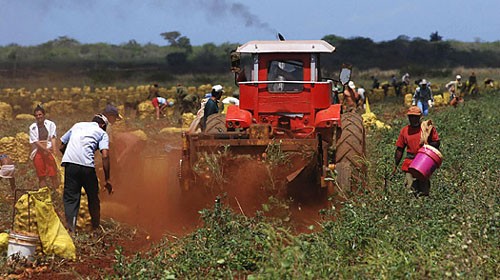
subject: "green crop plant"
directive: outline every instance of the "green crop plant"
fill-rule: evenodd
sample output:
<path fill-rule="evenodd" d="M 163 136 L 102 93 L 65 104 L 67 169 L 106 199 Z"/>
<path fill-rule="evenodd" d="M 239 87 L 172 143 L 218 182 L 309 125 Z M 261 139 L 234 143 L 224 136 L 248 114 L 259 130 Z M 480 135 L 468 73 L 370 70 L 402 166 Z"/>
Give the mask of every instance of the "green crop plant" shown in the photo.
<path fill-rule="evenodd" d="M 293 234 L 292 230 L 283 227 L 286 223 L 265 219 L 258 214 L 253 218 L 238 215 L 222 206 L 203 211 L 204 226 L 192 234 L 173 242 L 163 243 L 146 255 L 121 260 L 122 265 L 115 271 L 123 278 L 134 278 L 141 273 L 150 273 L 145 278 L 186 278 L 309 279 L 444 279 L 493 279 L 498 277 L 500 252 L 499 239 L 500 215 L 498 189 L 500 178 L 499 140 L 500 114 L 497 108 L 498 92 L 467 101 L 465 106 L 457 108 L 442 108 L 432 111 L 430 115 L 441 137 L 441 151 L 444 156 L 443 166 L 433 174 L 430 197 L 415 198 L 403 185 L 404 175 L 399 171 L 392 177 L 395 143 L 400 129 L 408 123 L 406 116 L 393 118 L 390 123 L 393 129 L 373 131 L 368 135 L 368 149 L 370 191 L 344 201 L 337 207 L 322 211 L 324 219 L 319 222 L 320 231 L 308 234 Z M 374 108 L 382 112 L 394 112 L 399 104 L 394 103 Z"/>

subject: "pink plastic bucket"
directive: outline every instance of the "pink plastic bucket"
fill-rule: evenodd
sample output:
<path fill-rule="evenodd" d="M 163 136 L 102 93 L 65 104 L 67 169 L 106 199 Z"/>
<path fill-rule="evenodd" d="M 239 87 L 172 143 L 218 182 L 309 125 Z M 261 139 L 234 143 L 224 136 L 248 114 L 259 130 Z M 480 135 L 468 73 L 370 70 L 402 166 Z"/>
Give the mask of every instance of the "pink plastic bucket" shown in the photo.
<path fill-rule="evenodd" d="M 429 179 L 435 170 L 441 166 L 442 162 L 442 154 L 435 148 L 429 145 L 425 145 L 419 149 L 417 154 L 411 163 L 409 167 L 409 171 L 415 178 L 422 179 Z"/>

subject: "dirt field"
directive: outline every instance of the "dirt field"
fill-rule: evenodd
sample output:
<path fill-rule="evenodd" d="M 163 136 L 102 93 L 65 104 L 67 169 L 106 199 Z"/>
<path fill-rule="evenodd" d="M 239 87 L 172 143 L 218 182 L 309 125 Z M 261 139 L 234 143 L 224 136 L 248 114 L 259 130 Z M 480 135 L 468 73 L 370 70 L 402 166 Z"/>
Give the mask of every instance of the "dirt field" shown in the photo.
<path fill-rule="evenodd" d="M 115 250 L 122 248 L 124 256 L 144 252 L 163 238 L 170 239 L 178 238 L 193 231 L 201 223 L 198 211 L 204 208 L 212 207 L 217 196 L 238 212 L 250 216 L 263 209 L 263 203 L 269 204 L 263 214 L 279 218 L 299 232 L 309 232 L 316 229 L 310 225 L 315 225 L 320 218 L 318 210 L 324 207 L 325 203 L 316 203 L 306 200 L 295 201 L 277 200 L 270 203 L 267 199 L 270 194 L 280 194 L 281 190 L 266 190 L 265 186 L 269 185 L 269 174 L 263 164 L 252 160 L 231 160 L 225 173 L 230 179 L 223 189 L 214 188 L 210 191 L 182 193 L 178 181 L 178 167 L 180 156 L 180 133 L 164 138 L 155 138 L 149 141 L 141 154 L 131 155 L 123 162 L 112 167 L 112 175 L 114 187 L 114 193 L 110 195 L 101 191 L 101 210 L 104 231 L 96 236 L 83 232 L 76 236 L 74 240 L 77 248 L 77 261 L 73 262 L 43 258 L 39 262 L 32 265 L 4 265 L 3 271 L 14 277 L 30 277 L 34 279 L 66 279 L 81 276 L 97 278 L 112 274 L 115 261 Z M 18 175 L 31 172 L 32 167 L 30 161 L 18 170 Z M 5 211 L 10 213 L 13 200 L 1 204 Z M 1 219 L 5 229 L 10 227 L 10 219 Z M 63 221 L 63 209 L 56 209 Z"/>

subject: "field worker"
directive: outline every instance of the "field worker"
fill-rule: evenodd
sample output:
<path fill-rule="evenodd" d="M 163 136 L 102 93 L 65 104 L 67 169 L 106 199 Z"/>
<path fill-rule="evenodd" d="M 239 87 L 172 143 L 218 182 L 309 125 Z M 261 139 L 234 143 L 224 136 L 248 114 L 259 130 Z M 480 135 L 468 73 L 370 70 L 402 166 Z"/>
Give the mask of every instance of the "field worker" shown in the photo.
<path fill-rule="evenodd" d="M 402 167 L 402 171 L 406 172 L 405 185 L 407 188 L 412 190 L 416 197 L 421 196 L 428 196 L 430 188 L 430 179 L 425 179 L 421 180 L 413 177 L 411 173 L 409 173 L 409 166 L 417 153 L 419 148 L 426 144 L 430 145 L 439 150 L 440 140 L 436 128 L 433 126 L 431 121 L 421 122 L 422 113 L 420 108 L 416 106 L 411 106 L 407 113 L 409 124 L 402 129 L 396 142 L 395 163 L 393 174 L 396 173 L 399 164 L 403 156 L 403 153 L 406 147 L 406 157 L 403 162 Z"/>
<path fill-rule="evenodd" d="M 224 91 L 222 86 L 220 85 L 216 85 L 212 87 L 211 95 L 204 107 L 204 112 L 203 117 L 200 124 L 202 129 L 202 131 L 204 131 L 206 127 L 206 122 L 208 117 L 213 114 L 217 114 L 219 111 L 219 107 L 218 103 Z"/>
<path fill-rule="evenodd" d="M 376 77 L 375 76 L 371 76 L 370 78 L 372 81 L 372 89 L 378 89 L 380 87 L 380 83 Z"/>
<path fill-rule="evenodd" d="M 39 182 L 39 187 L 43 187 L 47 186 L 47 177 L 49 177 L 51 181 L 52 187 L 55 190 L 58 185 L 57 172 L 57 168 L 54 156 L 56 147 L 56 127 L 55 123 L 45 118 L 45 111 L 43 107 L 38 104 L 34 111 L 36 122 L 29 126 L 29 142 L 32 146 L 30 157 L 33 161 Z"/>
<path fill-rule="evenodd" d="M 4 178 L 9 180 L 10 186 L 13 193 L 16 189 L 14 174 L 15 172 L 15 167 L 13 162 L 8 155 L 4 154 L 0 154 L 0 179 Z M 10 195 L 9 195 L 8 197 L 14 197 Z"/>
<path fill-rule="evenodd" d="M 405 73 L 402 77 L 402 83 L 407 86 L 410 85 L 410 75 L 409 73 Z"/>
<path fill-rule="evenodd" d="M 158 84 L 154 83 L 156 84 L 151 85 L 148 90 L 148 100 L 152 100 L 155 97 L 159 96 L 159 89 Z"/>
<path fill-rule="evenodd" d="M 182 114 L 185 113 L 183 106 L 183 102 L 184 98 L 188 95 L 188 93 L 185 87 L 181 84 L 177 84 L 175 98 L 174 97 L 175 102 L 174 111 L 174 116 L 178 123 L 179 124 L 183 123 L 182 122 Z"/>
<path fill-rule="evenodd" d="M 164 114 L 164 110 L 169 106 L 170 106 L 167 100 L 163 97 L 157 96 L 159 97 L 154 97 L 152 100 L 153 107 L 155 108 L 156 112 L 156 119 L 159 120 L 160 116 L 160 112 L 163 116 Z"/>
<path fill-rule="evenodd" d="M 445 86 L 448 90 L 450 93 L 450 104 L 456 107 L 458 103 L 463 103 L 463 95 L 464 85 L 461 78 L 461 75 L 456 75 L 456 79 L 453 81 L 448 82 Z"/>
<path fill-rule="evenodd" d="M 357 92 L 355 84 L 353 81 L 349 81 L 348 85 L 345 89 L 343 94 L 344 98 L 343 99 L 343 103 L 344 111 L 348 111 L 355 110 L 357 107 L 357 103 L 359 100 L 359 96 Z"/>
<path fill-rule="evenodd" d="M 468 94 L 474 94 L 478 93 L 478 89 L 477 78 L 474 71 L 473 71 L 469 77 L 467 85 L 468 91 L 467 89 Z"/>
<path fill-rule="evenodd" d="M 362 85 L 357 89 L 357 93 L 359 97 L 359 99 L 358 104 L 363 107 L 364 110 L 365 106 L 365 90 Z"/>
<path fill-rule="evenodd" d="M 413 106 L 418 106 L 422 112 L 424 116 L 428 116 L 429 108 L 433 106 L 434 102 L 434 98 L 431 90 L 426 79 L 422 79 L 419 83 L 419 88 L 418 86 L 413 96 L 412 103 Z"/>
<path fill-rule="evenodd" d="M 110 180 L 109 137 L 106 131 L 108 124 L 107 118 L 102 114 L 98 114 L 93 117 L 92 122 L 79 122 L 72 126 L 61 138 L 62 145 L 60 149 L 63 154 L 62 165 L 65 169 L 64 180 L 64 189 L 63 198 L 66 220 L 69 231 L 74 232 L 76 227 L 76 222 L 80 205 L 81 191 L 82 186 L 85 190 L 88 198 L 88 206 L 93 229 L 97 229 L 100 224 L 100 206 L 98 181 L 95 169 L 94 159 L 97 148 L 101 151 L 105 182 L 105 187 L 110 194 L 113 189 Z"/>
<path fill-rule="evenodd" d="M 405 73 L 402 77 L 401 82 L 402 82 L 401 86 L 404 87 L 404 92 L 405 94 L 409 92 L 410 82 L 411 84 L 410 79 L 410 75 L 409 73 Z"/>
<path fill-rule="evenodd" d="M 190 113 L 195 114 L 199 108 L 200 98 L 197 93 L 188 93 L 183 99 L 181 104 L 181 108 L 182 114 L 186 113 Z"/>
<path fill-rule="evenodd" d="M 200 132 L 201 128 L 201 122 L 204 117 L 204 112 L 205 106 L 208 101 L 211 97 L 212 96 L 211 92 L 206 94 L 205 94 L 201 101 L 200 105 L 200 109 L 197 111 L 195 119 L 194 119 L 190 125 L 189 129 L 189 133 L 196 133 Z"/>

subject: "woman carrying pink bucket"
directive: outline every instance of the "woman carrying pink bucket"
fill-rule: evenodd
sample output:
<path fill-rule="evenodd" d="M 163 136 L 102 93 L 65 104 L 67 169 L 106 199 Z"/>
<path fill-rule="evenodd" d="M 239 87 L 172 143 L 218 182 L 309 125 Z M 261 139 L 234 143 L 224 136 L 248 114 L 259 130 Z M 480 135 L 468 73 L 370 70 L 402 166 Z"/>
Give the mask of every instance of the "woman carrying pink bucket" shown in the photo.
<path fill-rule="evenodd" d="M 440 140 L 436 129 L 432 124 L 431 120 L 421 122 L 422 113 L 419 107 L 415 106 L 411 106 L 407 113 L 410 124 L 401 129 L 399 136 L 396 142 L 395 163 L 393 174 L 395 173 L 400 162 L 403 157 L 404 150 L 406 149 L 406 156 L 402 165 L 402 171 L 406 172 L 405 186 L 412 189 L 416 197 L 423 196 L 429 196 L 430 186 L 430 178 L 435 169 L 439 168 L 442 162 L 442 156 L 439 150 Z"/>

